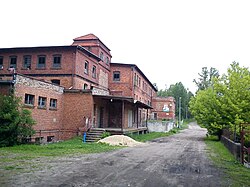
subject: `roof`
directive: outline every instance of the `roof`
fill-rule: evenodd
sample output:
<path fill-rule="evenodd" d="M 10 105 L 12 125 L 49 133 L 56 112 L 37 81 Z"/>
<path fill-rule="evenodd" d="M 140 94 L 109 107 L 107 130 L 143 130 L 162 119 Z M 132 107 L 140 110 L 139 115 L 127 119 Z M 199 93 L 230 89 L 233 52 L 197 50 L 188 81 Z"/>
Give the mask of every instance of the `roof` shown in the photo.
<path fill-rule="evenodd" d="M 117 66 L 121 66 L 134 67 L 143 77 L 147 82 L 148 80 L 148 82 L 151 86 L 156 92 L 158 91 L 156 87 L 152 84 L 142 71 L 140 70 L 138 66 L 134 64 L 130 64 L 116 63 L 112 63 L 109 65 L 113 66 L 111 65 Z"/>
<path fill-rule="evenodd" d="M 111 100 L 116 101 L 114 100 L 121 101 L 128 101 L 126 102 L 132 103 L 136 105 L 141 108 L 149 109 L 153 109 L 152 107 L 146 104 L 139 101 L 132 99 L 134 98 L 121 96 L 104 95 L 93 95 L 93 97 L 101 98 L 102 99 Z"/>
<path fill-rule="evenodd" d="M 110 50 L 98 37 L 91 33 L 89 34 L 75 38 L 74 37 L 73 41 L 85 41 L 92 40 L 96 40 L 100 41 L 101 44 L 110 51 Z M 84 44 L 88 44 L 90 43 L 86 43 Z"/>
<path fill-rule="evenodd" d="M 75 46 L 69 45 L 71 46 L 46 46 L 30 47 L 23 47 L 7 48 L 0 48 L 0 52 L 6 52 L 24 50 L 41 49 L 54 49 L 52 48 L 57 49 L 76 49 L 81 51 L 90 56 L 99 61 L 101 60 L 98 56 L 81 46 Z"/>
<path fill-rule="evenodd" d="M 91 33 L 89 34 L 75 38 L 74 41 L 81 40 L 101 40 L 99 38 L 94 35 L 94 34 Z"/>

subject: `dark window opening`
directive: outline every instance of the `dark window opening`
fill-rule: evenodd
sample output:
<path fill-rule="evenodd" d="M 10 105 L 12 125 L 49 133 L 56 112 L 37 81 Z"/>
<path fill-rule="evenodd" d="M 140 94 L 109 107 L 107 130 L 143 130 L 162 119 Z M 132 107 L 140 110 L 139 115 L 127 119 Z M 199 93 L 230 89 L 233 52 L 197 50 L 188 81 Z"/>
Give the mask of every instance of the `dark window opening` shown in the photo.
<path fill-rule="evenodd" d="M 51 81 L 53 84 L 60 85 L 60 80 L 56 79 L 52 79 Z"/>
<path fill-rule="evenodd" d="M 47 136 L 47 142 L 52 142 L 54 140 L 54 136 Z"/>
<path fill-rule="evenodd" d="M 120 81 L 120 72 L 119 71 L 115 71 L 114 73 L 113 71 L 113 81 Z"/>
<path fill-rule="evenodd" d="M 45 68 L 46 64 L 46 57 L 44 56 L 38 56 L 38 59 L 37 68 Z"/>
<path fill-rule="evenodd" d="M 4 69 L 3 68 L 3 58 L 4 57 L 0 56 L 0 70 Z"/>
<path fill-rule="evenodd" d="M 10 68 L 15 68 L 16 70 L 17 66 L 17 57 L 15 56 L 11 56 L 10 59 Z"/>
<path fill-rule="evenodd" d="M 53 68 L 60 68 L 61 66 L 61 56 L 60 55 L 56 55 L 55 57 L 54 55 L 53 62 Z"/>
<path fill-rule="evenodd" d="M 96 78 L 96 66 L 93 66 L 92 71 L 92 77 L 95 78 Z"/>
<path fill-rule="evenodd" d="M 86 60 L 84 68 L 84 73 L 87 74 L 88 74 L 89 64 Z"/>

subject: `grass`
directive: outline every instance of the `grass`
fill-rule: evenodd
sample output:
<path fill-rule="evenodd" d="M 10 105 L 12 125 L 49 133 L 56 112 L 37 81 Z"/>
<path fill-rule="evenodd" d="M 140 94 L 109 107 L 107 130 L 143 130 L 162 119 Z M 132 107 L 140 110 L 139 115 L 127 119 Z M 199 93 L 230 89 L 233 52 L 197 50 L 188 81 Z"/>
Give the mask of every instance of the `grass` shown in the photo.
<path fill-rule="evenodd" d="M 49 144 L 45 145 L 22 145 L 10 147 L 6 147 L 0 148 L 0 169 L 13 170 L 17 169 L 16 165 L 11 165 L 9 164 L 16 163 L 20 164 L 29 161 L 27 160 L 36 159 L 42 157 L 50 157 L 50 158 L 58 156 L 64 156 L 68 155 L 79 154 L 96 153 L 109 151 L 114 150 L 119 148 L 121 147 L 115 146 L 111 146 L 106 144 L 92 143 L 82 143 L 82 142 L 81 138 L 77 137 L 70 140 L 62 142 Z"/>
<path fill-rule="evenodd" d="M 217 141 L 217 137 L 213 136 L 212 136 L 205 138 L 205 142 L 208 148 L 208 153 L 210 157 L 216 166 L 224 171 L 226 178 L 224 179 L 228 179 L 232 181 L 232 186 L 250 186 L 250 169 L 247 168 L 243 166 L 237 161 L 236 161 L 234 157 L 224 146 L 220 141 Z"/>
<path fill-rule="evenodd" d="M 182 130 L 188 127 L 188 122 L 189 124 L 190 120 L 186 121 L 184 121 L 181 127 L 182 128 L 175 128 L 171 130 L 168 132 L 153 132 L 145 134 L 139 134 L 141 135 L 133 134 L 129 135 L 129 137 L 130 137 L 137 141 L 142 142 L 150 141 L 151 140 L 162 137 L 166 137 L 177 133 L 181 130 Z"/>

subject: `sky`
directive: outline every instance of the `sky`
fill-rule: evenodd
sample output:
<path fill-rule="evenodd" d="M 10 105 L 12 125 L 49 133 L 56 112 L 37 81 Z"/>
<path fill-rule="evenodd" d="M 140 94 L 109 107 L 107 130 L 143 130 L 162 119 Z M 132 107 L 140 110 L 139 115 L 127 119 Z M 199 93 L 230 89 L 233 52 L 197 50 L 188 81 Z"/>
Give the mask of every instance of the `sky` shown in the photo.
<path fill-rule="evenodd" d="M 1 9 L 0 14 L 1 31 L 0 38 L 0 48 L 19 47 L 50 46 L 71 45 L 74 38 L 91 33 L 95 34 L 111 51 L 113 63 L 121 63 L 136 64 L 144 73 L 152 83 L 156 83 L 159 89 L 164 89 L 169 86 L 178 82 L 182 82 L 184 86 L 194 93 L 197 89 L 192 79 L 197 79 L 202 67 L 213 67 L 219 70 L 220 74 L 225 73 L 233 61 L 239 62 L 240 66 L 249 67 L 250 61 L 250 0 L 104 0 L 73 0 L 69 1 L 63 0 L 8 0 L 0 2 Z"/>

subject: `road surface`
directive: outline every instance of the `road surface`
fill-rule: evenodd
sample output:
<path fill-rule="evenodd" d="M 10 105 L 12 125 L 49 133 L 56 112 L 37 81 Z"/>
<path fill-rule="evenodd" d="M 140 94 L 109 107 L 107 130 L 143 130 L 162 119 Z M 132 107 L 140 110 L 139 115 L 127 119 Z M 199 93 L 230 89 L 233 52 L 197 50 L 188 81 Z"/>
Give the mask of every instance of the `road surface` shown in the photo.
<path fill-rule="evenodd" d="M 216 186 L 227 186 L 221 182 L 222 173 L 213 166 L 211 162 L 207 157 L 205 144 L 203 141 L 207 130 L 201 128 L 194 123 L 191 123 L 188 128 L 177 134 L 169 137 L 160 138 L 150 142 L 145 145 L 141 146 L 126 148 L 106 153 L 67 157 L 63 157 L 59 159 L 47 161 L 44 168 L 31 174 L 16 176 L 13 180 L 12 186 L 57 186 L 64 187 L 79 186 L 83 187 L 86 186 L 109 187 L 113 186 L 118 187 L 163 187 L 170 186 L 179 187 Z"/>

